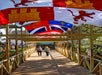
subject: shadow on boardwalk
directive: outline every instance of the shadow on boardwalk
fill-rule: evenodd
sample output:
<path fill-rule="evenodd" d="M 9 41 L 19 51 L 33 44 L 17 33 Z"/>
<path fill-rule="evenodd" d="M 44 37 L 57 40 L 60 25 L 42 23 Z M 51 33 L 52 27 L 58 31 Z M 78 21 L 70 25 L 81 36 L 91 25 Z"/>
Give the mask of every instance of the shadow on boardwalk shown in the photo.
<path fill-rule="evenodd" d="M 19 66 L 20 67 L 16 69 L 15 72 L 12 73 L 12 75 L 91 75 L 88 70 L 84 69 L 83 67 L 79 66 L 75 63 L 69 60 L 65 57 L 59 53 L 55 51 L 51 51 L 51 56 L 46 56 L 44 52 L 42 56 L 37 56 L 37 53 L 32 54 L 31 57 L 28 58 L 26 62 Z"/>

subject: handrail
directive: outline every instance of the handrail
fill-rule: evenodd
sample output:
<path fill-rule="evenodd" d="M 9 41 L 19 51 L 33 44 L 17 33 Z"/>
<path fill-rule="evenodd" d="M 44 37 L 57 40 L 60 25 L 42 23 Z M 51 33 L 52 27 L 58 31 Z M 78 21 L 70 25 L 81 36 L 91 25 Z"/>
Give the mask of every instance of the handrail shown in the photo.
<path fill-rule="evenodd" d="M 3 75 L 3 70 L 5 70 L 7 74 L 10 74 L 12 72 L 7 70 L 7 68 L 5 67 L 4 62 L 6 62 L 7 60 L 11 60 L 10 62 L 14 62 L 16 57 L 18 56 L 18 57 L 24 53 L 27 53 L 27 56 L 28 54 L 27 51 L 29 51 L 29 49 L 24 51 L 24 52 L 19 53 L 16 55 L 11 56 L 9 59 L 4 59 L 4 60 L 0 61 L 0 68 L 1 68 L 1 72 L 0 72 L 0 75 Z M 13 64 L 12 63 L 10 64 L 12 66 Z M 11 67 L 11 70 L 12 70 L 12 67 Z M 12 60 L 14 58 L 14 60 Z M 17 64 L 17 62 L 15 64 Z M 22 58 L 23 61 L 23 58 Z M 19 59 L 20 62 L 21 62 Z M 21 58 L 20 58 L 21 59 Z M 23 62 L 22 62 L 23 63 Z M 14 66 L 13 66 L 14 67 Z"/>
<path fill-rule="evenodd" d="M 86 58 L 91 58 L 102 63 L 102 60 L 94 58 L 95 57 L 91 57 L 84 54 L 78 54 L 81 56 L 86 57 L 84 58 L 88 57 Z M 76 52 L 71 52 L 74 53 L 78 53 Z"/>

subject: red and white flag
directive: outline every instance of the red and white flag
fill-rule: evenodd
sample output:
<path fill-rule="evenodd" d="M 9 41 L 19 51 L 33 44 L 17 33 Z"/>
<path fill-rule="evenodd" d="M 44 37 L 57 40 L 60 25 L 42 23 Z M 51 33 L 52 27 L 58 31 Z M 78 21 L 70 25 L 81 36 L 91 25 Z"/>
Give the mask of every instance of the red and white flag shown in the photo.
<path fill-rule="evenodd" d="M 74 9 L 76 8 L 71 8 L 59 7 L 55 7 L 54 10 L 54 18 L 55 20 L 69 22 L 75 25 L 79 25 L 84 23 L 85 24 L 90 24 L 100 26 L 102 26 L 102 12 L 97 10 L 82 9 L 76 9 L 78 8 Z"/>

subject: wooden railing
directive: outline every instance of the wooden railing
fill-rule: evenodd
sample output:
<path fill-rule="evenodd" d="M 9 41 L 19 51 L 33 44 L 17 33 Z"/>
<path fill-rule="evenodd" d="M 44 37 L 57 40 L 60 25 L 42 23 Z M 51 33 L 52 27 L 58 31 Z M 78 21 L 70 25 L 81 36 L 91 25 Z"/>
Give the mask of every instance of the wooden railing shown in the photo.
<path fill-rule="evenodd" d="M 0 61 L 0 75 L 10 75 L 12 71 L 13 71 L 21 64 L 25 61 L 27 57 L 28 57 L 34 52 L 34 48 L 32 47 L 23 52 L 18 54 L 19 55 L 15 55 L 9 58 L 9 65 L 10 71 L 8 71 L 6 67 L 6 63 L 7 59 Z"/>
<path fill-rule="evenodd" d="M 65 56 L 74 61 L 77 63 L 80 63 L 78 64 L 86 68 L 91 72 L 89 73 L 93 73 L 97 75 L 102 75 L 102 60 L 97 59 L 93 57 L 93 58 L 84 54 L 78 54 L 78 53 L 73 51 L 73 53 L 71 50 L 58 48 L 56 50 Z M 92 68 L 90 60 L 93 60 L 95 62 L 93 63 L 94 65 Z M 80 58 L 79 59 L 79 57 L 80 57 Z"/>

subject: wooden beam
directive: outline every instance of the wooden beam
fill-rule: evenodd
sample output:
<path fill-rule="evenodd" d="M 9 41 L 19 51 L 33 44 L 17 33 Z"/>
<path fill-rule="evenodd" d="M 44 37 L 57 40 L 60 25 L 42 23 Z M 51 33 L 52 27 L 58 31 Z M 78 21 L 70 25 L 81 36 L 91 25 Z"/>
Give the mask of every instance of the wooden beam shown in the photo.
<path fill-rule="evenodd" d="M 102 75 L 102 62 L 100 62 L 99 69 L 99 75 Z"/>
<path fill-rule="evenodd" d="M 17 30 L 19 28 L 15 28 L 15 32 L 16 36 L 15 34 L 16 38 L 15 40 L 16 46 L 15 45 L 16 49 L 15 47 L 16 51 L 16 55 L 17 57 L 16 58 L 17 64 L 16 64 L 18 68 L 19 64 L 19 60 L 18 51 L 18 42 L 17 37 L 18 39 L 17 33 L 18 35 Z"/>
<path fill-rule="evenodd" d="M 22 28 L 17 26 L 18 25 L 7 25 L 5 25 L 10 27 L 8 28 Z M 0 26 L 0 29 L 5 28 L 7 27 L 4 26 Z"/>
<path fill-rule="evenodd" d="M 9 73 L 10 71 L 10 67 L 9 54 L 9 35 L 8 30 L 9 32 L 9 27 L 10 26 L 6 25 L 6 59 L 7 59 L 6 63 L 6 67 L 8 71 Z"/>
<path fill-rule="evenodd" d="M 91 70 L 91 73 L 94 68 L 94 64 L 93 53 L 93 39 L 92 34 L 93 36 L 93 27 L 94 26 L 90 25 L 90 47 L 91 51 L 90 60 L 90 72 Z"/>
<path fill-rule="evenodd" d="M 81 35 L 80 26 L 78 29 L 79 38 L 78 41 L 78 50 L 77 48 L 78 56 L 78 64 L 80 64 L 81 58 Z"/>

